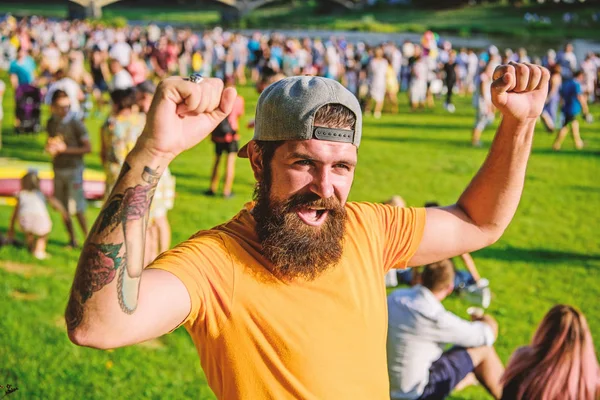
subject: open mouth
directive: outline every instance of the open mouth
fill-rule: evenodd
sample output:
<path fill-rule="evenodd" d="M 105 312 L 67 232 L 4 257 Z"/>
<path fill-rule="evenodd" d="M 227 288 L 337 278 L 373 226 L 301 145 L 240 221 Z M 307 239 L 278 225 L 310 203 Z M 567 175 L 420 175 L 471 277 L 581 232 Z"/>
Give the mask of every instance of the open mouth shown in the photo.
<path fill-rule="evenodd" d="M 301 207 L 296 212 L 298 216 L 305 224 L 313 226 L 318 226 L 322 225 L 325 221 L 328 214 L 329 210 L 321 207 Z"/>

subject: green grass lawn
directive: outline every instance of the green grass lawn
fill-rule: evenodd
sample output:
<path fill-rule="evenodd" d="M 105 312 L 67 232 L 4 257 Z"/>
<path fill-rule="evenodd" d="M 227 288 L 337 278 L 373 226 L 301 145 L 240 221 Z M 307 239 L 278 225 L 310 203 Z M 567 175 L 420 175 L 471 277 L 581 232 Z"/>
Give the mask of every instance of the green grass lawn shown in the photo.
<path fill-rule="evenodd" d="M 54 227 L 48 248 L 51 259 L 39 263 L 23 249 L 0 247 L 0 385 L 10 384 L 19 388 L 10 399 L 71 399 L 76 398 L 145 399 L 214 398 L 204 379 L 192 341 L 184 329 L 148 343 L 111 351 L 101 351 L 77 347 L 69 343 L 62 318 L 78 256 L 77 251 L 66 250 L 67 235 L 56 213 L 51 212 Z M 499 322 L 501 331 L 496 348 L 505 362 L 516 347 L 526 344 L 544 313 L 556 303 L 569 303 L 581 308 L 587 315 L 597 346 L 600 350 L 600 316 L 597 305 L 600 294 L 600 243 L 598 239 L 600 192 L 600 122 L 581 125 L 586 146 L 584 151 L 576 152 L 569 140 L 561 153 L 550 151 L 552 138 L 538 128 L 523 198 L 513 223 L 498 243 L 473 255 L 482 275 L 490 279 L 494 297 L 489 311 Z M 493 133 L 491 129 L 484 133 L 485 147 L 480 149 L 471 148 L 469 143 L 474 114 L 468 98 L 457 98 L 457 114 L 445 114 L 439 102 L 434 111 L 407 114 L 406 97 L 400 96 L 403 113 L 396 115 L 385 115 L 381 120 L 365 117 L 363 140 L 351 200 L 383 201 L 395 194 L 401 194 L 411 206 L 434 200 L 446 205 L 456 200 L 484 159 Z M 207 187 L 213 152 L 212 145 L 208 140 L 177 158 L 172 165 L 173 174 L 177 177 L 177 195 L 174 209 L 170 214 L 174 243 L 183 241 L 195 232 L 219 224 L 234 215 L 251 196 L 253 180 L 247 160 L 239 159 L 233 199 L 211 198 L 201 195 Z M 5 96 L 4 146 L 0 156 L 40 161 L 50 161 L 43 151 L 44 136 L 16 136 L 11 133 L 12 95 L 9 91 Z M 94 118 L 88 124 L 95 151 L 85 158 L 89 168 L 99 169 L 98 134 L 102 118 Z M 470 388 L 455 395 L 453 399 L 484 399 L 486 395 L 482 388 Z M 468 304 L 463 299 L 452 298 L 444 302 L 448 308 L 465 317 Z M 247 101 L 248 120 L 253 112 L 257 97 L 249 86 L 239 89 Z M 0 205 L 0 231 L 6 232 L 12 208 Z M 98 208 L 90 207 L 88 214 L 90 221 L 98 214 Z M 243 142 L 251 137 L 251 132 L 243 129 Z M 600 106 L 591 108 L 600 121 Z"/>
<path fill-rule="evenodd" d="M 530 41 L 556 42 L 574 38 L 597 39 L 598 23 L 592 23 L 591 15 L 598 11 L 597 6 L 581 5 L 552 6 L 535 4 L 518 7 L 500 4 L 488 4 L 443 10 L 433 10 L 421 8 L 382 5 L 361 10 L 351 11 L 340 8 L 325 14 L 319 11 L 317 1 L 297 1 L 276 2 L 253 11 L 232 27 L 259 29 L 323 29 L 380 32 L 412 32 L 421 33 L 431 29 L 443 34 L 452 34 L 467 37 L 473 34 L 486 34 L 492 36 L 519 39 L 513 46 L 523 45 Z M 214 26 L 220 23 L 220 10 L 224 7 L 218 3 L 178 4 L 172 8 L 156 6 L 143 7 L 117 3 L 104 7 L 103 17 L 109 20 L 118 17 L 139 21 L 159 21 L 184 24 L 196 27 Z M 67 6 L 45 3 L 34 0 L 22 5 L 0 4 L 0 13 L 11 12 L 21 15 L 33 14 L 64 18 L 67 14 Z M 527 12 L 551 18 L 552 25 L 526 24 L 522 19 Z M 580 18 L 576 23 L 566 24 L 561 19 L 566 11 L 575 11 Z"/>

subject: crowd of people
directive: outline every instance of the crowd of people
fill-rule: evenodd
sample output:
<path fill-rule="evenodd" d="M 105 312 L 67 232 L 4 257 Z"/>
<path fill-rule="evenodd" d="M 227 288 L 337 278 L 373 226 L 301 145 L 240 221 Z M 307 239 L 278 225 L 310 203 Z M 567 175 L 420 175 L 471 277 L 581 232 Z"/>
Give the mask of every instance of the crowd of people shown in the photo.
<path fill-rule="evenodd" d="M 445 109 L 452 113 L 456 109 L 451 97 L 455 94 L 472 95 L 476 116 L 472 139 L 474 145 L 480 145 L 481 131 L 495 119 L 488 91 L 490 78 L 496 65 L 509 62 L 532 62 L 552 69 L 558 78 L 553 81 L 544 120 L 549 130 L 572 125 L 576 146 L 582 145 L 573 116 L 583 111 L 589 119 L 585 102 L 596 100 L 600 58 L 591 52 L 584 60 L 578 60 L 570 43 L 558 52 L 552 49 L 542 55 L 530 56 L 525 48 L 500 50 L 494 46 L 484 49 L 453 48 L 451 43 L 428 30 L 419 43 L 406 42 L 400 43 L 387 42 L 374 46 L 346 41 L 342 36 L 319 39 L 287 37 L 277 33 L 269 35 L 258 33 L 249 36 L 217 29 L 198 33 L 188 29 L 160 28 L 154 24 L 116 29 L 84 22 L 55 21 L 34 17 L 19 21 L 9 17 L 1 24 L 0 65 L 9 70 L 13 87 L 33 83 L 40 88 L 47 87 L 62 88 L 69 94 L 72 110 L 86 114 L 91 110 L 93 97 L 101 109 L 105 101 L 104 93 L 133 87 L 148 79 L 159 80 L 171 75 L 185 76 L 192 72 L 217 77 L 235 84 L 245 84 L 247 73 L 254 82 L 270 82 L 283 76 L 302 75 L 318 75 L 338 80 L 359 98 L 363 111 L 380 118 L 386 103 L 391 112 L 398 112 L 398 95 L 401 90 L 407 92 L 411 110 L 434 105 L 435 98 L 443 96 Z M 566 133 L 564 128 L 557 136 L 554 148 L 558 149 Z M 561 91 L 563 80 L 567 87 L 574 77 L 576 84 Z M 557 110 L 562 101 L 562 117 Z M 49 104 L 52 89 L 45 98 Z"/>
<path fill-rule="evenodd" d="M 158 81 L 173 75 L 188 76 L 192 73 L 221 79 L 228 88 L 252 82 L 259 93 L 290 76 L 304 75 L 328 77 L 346 87 L 335 92 L 354 95 L 357 113 L 380 118 L 384 112 L 415 112 L 443 98 L 444 107 L 450 114 L 456 111 L 453 95 L 471 95 L 476 112 L 471 144 L 481 146 L 482 131 L 496 119 L 491 87 L 496 66 L 513 62 L 545 65 L 551 72 L 549 91 L 541 118 L 549 132 L 556 132 L 554 150 L 559 150 L 570 128 L 577 148 L 583 148 L 577 117 L 582 113 L 591 121 L 588 103 L 597 100 L 600 58 L 592 53 L 578 61 L 569 43 L 559 53 L 551 50 L 541 57 L 529 56 L 526 49 L 500 51 L 494 45 L 483 50 L 457 48 L 428 31 L 419 43 L 384 43 L 374 46 L 333 37 L 324 40 L 258 33 L 248 36 L 218 29 L 197 33 L 189 29 L 160 28 L 154 25 L 116 29 L 84 21 L 57 21 L 36 17 L 19 20 L 9 17 L 0 23 L 0 66 L 10 73 L 10 83 L 19 97 L 29 86 L 39 90 L 39 97 L 50 106 L 51 117 L 46 123 L 48 138 L 45 150 L 53 157 L 54 195 L 43 199 L 35 171 L 24 176 L 9 234 L 18 220 L 26 236 L 29 247 L 36 258 L 46 258 L 45 243 L 51 228 L 45 204 L 46 200 L 61 213 L 69 234 L 69 246 L 78 247 L 71 216 L 75 215 L 84 236 L 88 235 L 83 188 L 83 156 L 91 151 L 86 118 L 103 116 L 100 157 L 106 175 L 105 218 L 91 235 L 96 241 L 106 240 L 100 233 L 119 226 L 127 217 L 122 205 L 130 188 L 124 187 L 123 176 L 134 167 L 130 154 L 144 130 Z M 441 302 L 462 283 L 453 263 L 448 260 L 427 264 L 421 272 L 404 279 L 412 287 L 395 290 L 388 298 L 387 361 L 392 399 L 439 399 L 468 384 L 479 382 L 497 399 L 559 398 L 592 399 L 598 394 L 598 365 L 586 320 L 580 312 L 569 306 L 555 306 L 544 318 L 530 345 L 516 351 L 505 370 L 493 346 L 498 336 L 498 324 L 489 314 L 475 313 L 468 322 L 445 310 Z M 175 179 L 166 167 L 155 180 L 154 171 L 145 171 L 144 182 L 155 185 L 144 244 L 144 267 L 170 248 L 171 232 L 166 213 L 173 207 Z M 223 197 L 232 197 L 235 158 L 239 150 L 239 120 L 245 113 L 244 99 L 238 95 L 231 101 L 230 114 L 211 131 L 216 154 L 207 195 L 216 196 L 219 186 L 219 168 L 225 152 L 226 167 Z M 228 277 L 220 276 L 220 256 L 211 260 L 210 278 L 225 286 L 213 287 L 217 302 L 227 303 Z M 67 317 L 68 329 L 75 330 L 81 322 L 80 308 L 88 300 L 77 292 L 77 277 Z M 167 331 L 193 318 L 213 317 L 224 310 L 204 309 L 192 298 L 192 314 L 172 321 Z M 456 247 L 471 272 L 467 285 L 483 283 L 468 252 Z M 206 288 L 191 283 L 193 267 L 186 264 L 186 277 L 173 272 L 194 296 Z M 283 240 L 280 232 L 267 232 L 279 220 L 267 220 L 260 239 L 265 250 L 269 240 Z M 171 268 L 165 261 L 178 259 L 173 252 L 153 264 L 152 275 Z M 253 163 L 270 152 L 267 147 L 245 153 Z M 357 205 L 352 218 L 372 218 L 372 210 Z M 131 315 L 130 294 L 119 293 L 120 307 Z M 319 219 L 325 206 L 306 211 L 302 219 Z M 399 110 L 398 93 L 407 93 L 410 110 Z M 16 110 L 15 128 L 23 128 L 28 117 Z M 218 388 L 221 377 L 207 369 L 210 382 Z M 301 291 L 283 302 L 307 300 Z M 236 221 L 246 233 L 248 214 Z M 257 210 L 267 219 L 269 211 L 285 212 L 267 207 Z M 396 237 L 397 247 L 409 246 L 405 237 Z M 252 163 L 257 179 L 267 173 Z M 252 264 L 257 257 L 242 240 Z M 403 220 L 395 212 L 387 210 L 390 220 Z M 393 260 L 406 267 L 409 261 L 399 256 Z M 349 126 L 330 126 L 330 130 L 347 131 Z M 273 249 L 265 257 L 285 257 Z M 290 253 L 304 260 L 307 255 L 290 249 Z M 334 251 L 338 243 L 327 243 L 327 251 Z M 233 389 L 223 383 L 221 395 Z M 138 341 L 145 335 L 141 333 L 126 343 Z M 299 390 L 300 384 L 291 382 L 287 387 Z M 325 294 L 332 281 L 318 289 Z M 274 292 L 267 292 L 267 298 L 278 299 Z M 265 346 L 265 357 L 275 358 Z M 381 245 L 389 237 L 381 232 Z M 299 247 L 299 242 L 290 241 L 290 247 Z M 415 226 L 422 216 L 413 215 Z M 82 255 L 91 258 L 89 247 Z M 125 237 L 127 247 L 134 240 Z M 258 267 L 252 274 L 264 274 Z M 280 230 L 293 230 L 284 224 Z M 351 161 L 344 168 L 353 169 Z"/>

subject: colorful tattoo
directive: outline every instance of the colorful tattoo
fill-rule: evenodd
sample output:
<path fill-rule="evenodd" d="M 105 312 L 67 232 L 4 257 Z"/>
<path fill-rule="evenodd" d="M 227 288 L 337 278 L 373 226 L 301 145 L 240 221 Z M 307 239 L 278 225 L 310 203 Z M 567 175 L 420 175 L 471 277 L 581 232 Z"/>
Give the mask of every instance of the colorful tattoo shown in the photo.
<path fill-rule="evenodd" d="M 137 185 L 126 189 L 121 193 L 113 194 L 108 200 L 97 220 L 93 235 L 85 246 L 81 256 L 66 313 L 67 326 L 69 330 L 75 329 L 81 322 L 84 314 L 83 305 L 93 294 L 112 282 L 118 273 L 117 291 L 120 308 L 127 314 L 133 313 L 137 307 L 140 280 L 144 264 L 145 233 L 147 226 L 149 210 L 160 175 L 155 168 L 144 167 L 142 178 L 146 185 Z M 105 243 L 106 237 L 120 227 L 122 228 L 123 241 L 115 243 Z M 132 168 L 125 162 L 120 175 L 117 184 L 124 178 Z"/>
<path fill-rule="evenodd" d="M 98 291 L 108 284 L 112 282 L 118 270 L 123 265 L 123 259 L 118 255 L 123 244 L 103 244 L 99 245 L 91 243 L 85 246 L 80 259 L 86 261 L 86 268 L 78 268 L 73 285 L 72 295 L 73 298 L 69 303 L 66 314 L 67 326 L 70 330 L 78 326 L 81 321 L 83 314 L 83 304 L 92 296 L 93 292 Z"/>
<path fill-rule="evenodd" d="M 142 179 L 146 182 L 152 185 L 157 185 L 159 180 L 161 176 L 157 171 L 152 169 L 148 167 L 144 167 L 144 170 L 142 174 Z"/>

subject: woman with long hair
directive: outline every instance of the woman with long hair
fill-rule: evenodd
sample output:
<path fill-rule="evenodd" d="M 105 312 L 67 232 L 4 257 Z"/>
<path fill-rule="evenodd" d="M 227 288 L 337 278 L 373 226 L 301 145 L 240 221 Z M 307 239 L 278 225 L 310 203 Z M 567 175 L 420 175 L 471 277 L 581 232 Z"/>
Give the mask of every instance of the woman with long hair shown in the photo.
<path fill-rule="evenodd" d="M 590 331 L 585 318 L 581 312 L 568 305 L 556 305 L 547 313 L 537 330 L 530 345 L 518 349 L 511 357 L 501 381 L 504 388 L 502 399 L 519 400 L 531 399 L 544 400 L 596 400 L 600 392 L 600 371 Z"/>

